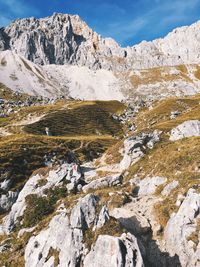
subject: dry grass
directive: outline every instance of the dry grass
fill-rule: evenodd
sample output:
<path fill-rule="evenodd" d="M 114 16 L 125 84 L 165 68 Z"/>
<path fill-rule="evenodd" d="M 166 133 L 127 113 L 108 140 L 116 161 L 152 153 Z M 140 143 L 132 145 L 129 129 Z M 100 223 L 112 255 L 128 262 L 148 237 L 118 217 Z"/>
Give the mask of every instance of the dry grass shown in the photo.
<path fill-rule="evenodd" d="M 200 225 L 200 219 L 198 219 L 196 225 L 196 230 L 187 238 L 188 242 L 190 240 L 194 242 L 194 250 L 196 250 L 199 243 L 199 239 Z"/>
<path fill-rule="evenodd" d="M 125 230 L 121 225 L 115 218 L 111 217 L 104 225 L 104 226 L 99 229 L 95 231 L 92 230 L 92 228 L 90 228 L 84 232 L 84 242 L 87 248 L 90 249 L 93 243 L 94 245 L 99 235 L 108 235 L 116 237 L 122 236 L 120 235 L 125 232 Z"/>
<path fill-rule="evenodd" d="M 167 82 L 171 82 L 179 80 L 184 80 L 188 82 L 193 82 L 188 75 L 188 71 L 186 66 L 184 65 L 181 65 L 176 67 L 176 69 L 180 71 L 180 74 L 170 74 L 170 70 L 172 70 L 175 68 L 173 67 L 158 67 L 140 71 L 140 75 L 137 75 L 135 74 L 130 77 L 130 80 L 133 86 L 137 88 L 138 87 L 142 85 L 154 84 L 156 83 Z"/>
<path fill-rule="evenodd" d="M 148 109 L 145 110 L 140 112 L 135 121 L 138 128 L 138 132 L 147 131 L 145 130 L 154 129 L 159 129 L 163 131 L 168 131 L 172 129 L 174 127 L 186 120 L 191 119 L 200 119 L 200 105 L 199 107 L 200 96 L 197 95 L 196 97 L 175 98 L 171 98 L 155 103 L 153 109 L 150 110 Z M 171 112 L 175 111 L 177 110 L 182 113 L 182 114 L 178 116 L 176 120 L 170 120 L 170 118 Z"/>

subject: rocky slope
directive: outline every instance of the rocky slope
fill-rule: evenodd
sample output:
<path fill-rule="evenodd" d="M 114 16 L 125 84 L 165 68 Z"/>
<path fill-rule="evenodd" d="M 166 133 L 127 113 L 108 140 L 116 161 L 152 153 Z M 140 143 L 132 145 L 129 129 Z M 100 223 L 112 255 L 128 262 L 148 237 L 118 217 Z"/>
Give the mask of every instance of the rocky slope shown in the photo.
<path fill-rule="evenodd" d="M 156 266 L 161 267 L 198 266 L 200 258 L 199 246 L 200 242 L 199 229 L 200 192 L 199 187 L 199 148 L 200 128 L 199 95 L 194 97 L 174 98 L 155 102 L 149 107 L 145 107 L 140 101 L 137 107 L 130 103 L 125 105 L 116 101 L 101 102 L 68 101 L 64 100 L 43 106 L 24 107 L 16 111 L 15 115 L 10 114 L 7 120 L 1 121 L 1 128 L 9 132 L 9 136 L 0 137 L 0 154 L 1 158 L 0 175 L 1 196 L 0 201 L 1 222 L 0 227 L 0 266 L 108 266 L 108 261 L 110 266 Z M 45 127 L 49 128 L 47 133 Z"/>
<path fill-rule="evenodd" d="M 198 267 L 200 262 L 200 191 L 199 187 L 200 175 L 200 97 L 199 93 L 200 77 L 200 70 L 198 58 L 198 33 L 199 23 L 175 30 L 163 39 L 143 43 L 130 48 L 121 48 L 112 39 L 105 39 L 96 34 L 77 16 L 55 14 L 51 17 L 38 20 L 33 18 L 16 21 L 4 29 L 0 29 L 0 86 L 0 266 L 50 267 L 94 267 Z"/>

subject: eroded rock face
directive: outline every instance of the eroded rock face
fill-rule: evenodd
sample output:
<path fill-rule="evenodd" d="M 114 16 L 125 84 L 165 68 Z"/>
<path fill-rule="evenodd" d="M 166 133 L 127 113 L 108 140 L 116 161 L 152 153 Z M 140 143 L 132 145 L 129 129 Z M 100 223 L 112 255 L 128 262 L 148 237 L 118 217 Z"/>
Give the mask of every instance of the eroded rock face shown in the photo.
<path fill-rule="evenodd" d="M 136 239 L 133 235 L 129 234 L 123 234 L 120 238 L 106 235 L 100 235 L 97 240 L 94 246 L 85 259 L 83 266 L 86 267 L 92 267 L 96 266 L 107 267 L 108 265 L 111 267 L 140 267 L 144 266 L 141 254 Z"/>
<path fill-rule="evenodd" d="M 200 253 L 199 244 L 196 250 L 194 244 L 189 238 L 192 233 L 196 231 L 196 224 L 199 217 L 200 205 L 200 194 L 193 189 L 189 189 L 186 197 L 182 203 L 177 213 L 173 214 L 167 224 L 164 234 L 164 238 L 167 250 L 173 257 L 176 253 L 178 255 L 181 263 L 181 266 L 185 267 L 186 266 L 199 266 Z M 199 236 L 199 233 L 196 234 Z M 199 240 L 200 242 L 200 237 Z"/>
<path fill-rule="evenodd" d="M 96 216 L 96 207 L 98 202 L 98 198 L 94 194 L 90 194 L 83 198 L 80 199 L 72 211 L 70 217 L 67 214 L 66 209 L 61 210 L 59 215 L 54 216 L 50 223 L 48 229 L 41 232 L 36 236 L 32 237 L 29 241 L 25 251 L 25 267 L 38 266 L 52 266 L 55 259 L 54 257 L 48 257 L 50 249 L 54 249 L 58 253 L 59 257 L 59 266 L 79 266 L 84 249 L 83 241 L 83 237 L 84 231 L 88 229 L 90 225 L 94 223 Z"/>
<path fill-rule="evenodd" d="M 3 223 L 0 227 L 0 233 L 9 233 L 13 228 L 18 218 L 22 216 L 26 208 L 26 198 L 28 195 L 35 194 L 39 196 L 43 196 L 45 190 L 56 186 L 59 186 L 62 182 L 64 180 L 68 181 L 69 183 L 73 183 L 73 187 L 77 186 L 78 182 L 81 178 L 81 173 L 75 170 L 75 171 L 71 170 L 71 166 L 68 164 L 64 164 L 57 168 L 49 172 L 46 178 L 46 183 L 40 187 L 39 183 L 42 178 L 43 180 L 43 177 L 39 174 L 37 174 L 31 177 L 20 192 L 17 198 L 15 203 L 12 206 L 10 213 L 3 219 Z"/>
<path fill-rule="evenodd" d="M 85 65 L 95 69 L 100 69 L 102 64 L 106 64 L 101 57 L 108 57 L 116 55 L 124 57 L 123 51 L 113 39 L 104 39 L 90 29 L 85 22 L 83 22 L 78 16 L 53 13 L 53 16 L 42 19 L 37 19 L 33 18 L 17 20 L 12 23 L 3 31 L 4 35 L 6 34 L 10 39 L 9 45 L 10 49 L 23 56 L 36 64 L 76 64 L 84 66 Z M 1 38 L 3 39 L 1 50 L 5 48 L 4 42 L 5 38 Z"/>
<path fill-rule="evenodd" d="M 136 69 L 144 69 L 161 66 L 167 66 L 183 64 L 199 63 L 200 54 L 199 35 L 200 21 L 188 27 L 184 27 L 176 29 L 164 38 L 155 40 L 151 42 L 144 41 L 141 43 L 132 47 L 125 48 L 121 48 L 115 41 L 110 38 L 103 38 L 89 28 L 86 23 L 82 21 L 79 17 L 65 14 L 59 14 L 55 13 L 50 17 L 39 19 L 32 18 L 17 20 L 13 22 L 7 27 L 0 30 L 0 50 L 11 49 L 21 55 L 37 64 L 72 64 L 85 65 L 96 70 L 100 68 L 117 70 Z"/>
<path fill-rule="evenodd" d="M 177 126 L 176 128 L 172 129 L 170 139 L 171 141 L 175 141 L 188 137 L 200 136 L 200 121 L 198 120 L 188 120 L 190 121 L 185 121 L 185 122 Z"/>
<path fill-rule="evenodd" d="M 121 152 L 123 158 L 120 163 L 120 169 L 123 170 L 127 170 L 130 165 L 135 163 L 141 158 L 144 156 L 147 149 L 151 149 L 154 147 L 155 143 L 159 142 L 161 132 L 160 132 L 156 130 L 152 133 L 142 134 L 138 136 L 129 138 L 124 141 L 124 147 Z"/>
<path fill-rule="evenodd" d="M 25 267 L 55 266 L 55 261 L 59 262 L 58 266 L 63 267 L 67 266 L 71 267 L 84 266 L 122 266 L 126 267 L 136 266 L 138 267 L 143 266 L 143 262 L 137 242 L 136 238 L 130 234 L 123 234 L 120 238 L 109 236 L 99 236 L 97 241 L 93 248 L 89 253 L 84 244 L 84 234 L 86 230 L 93 226 L 96 225 L 97 228 L 101 228 L 109 219 L 109 215 L 105 206 L 101 210 L 98 215 L 97 206 L 99 199 L 93 194 L 89 194 L 82 198 L 81 198 L 72 210 L 71 215 L 68 215 L 67 210 L 64 208 L 56 212 L 60 213 L 53 217 L 47 229 L 42 231 L 37 236 L 32 236 L 27 245 L 25 251 Z"/>

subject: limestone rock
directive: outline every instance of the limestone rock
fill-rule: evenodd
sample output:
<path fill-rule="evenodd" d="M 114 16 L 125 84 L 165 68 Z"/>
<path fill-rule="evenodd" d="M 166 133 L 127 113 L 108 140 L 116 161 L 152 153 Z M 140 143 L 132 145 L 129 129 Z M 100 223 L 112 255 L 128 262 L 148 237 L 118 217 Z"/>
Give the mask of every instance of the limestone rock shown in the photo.
<path fill-rule="evenodd" d="M 93 231 L 95 231 L 97 229 L 101 228 L 110 218 L 110 217 L 107 206 L 104 205 L 101 210 L 94 224 Z"/>
<path fill-rule="evenodd" d="M 176 254 L 178 255 L 182 266 L 184 267 L 189 266 L 198 266 L 198 262 L 200 257 L 200 252 L 199 248 L 195 251 L 193 247 L 191 247 L 188 238 L 192 233 L 196 231 L 196 221 L 199 217 L 200 205 L 200 194 L 193 189 L 189 189 L 186 197 L 182 203 L 177 213 L 173 214 L 167 224 L 164 234 L 164 238 L 166 246 L 166 250 L 173 256 Z M 194 262 L 195 260 L 196 258 L 196 262 Z M 199 240 L 200 242 L 200 237 Z"/>
<path fill-rule="evenodd" d="M 137 187 L 137 192 L 138 196 L 144 196 L 153 195 L 156 191 L 157 187 L 163 184 L 167 181 L 167 178 L 156 176 L 154 177 L 147 177 L 141 180 L 136 178 L 131 181 L 131 183 L 134 183 Z"/>
<path fill-rule="evenodd" d="M 185 122 L 177 126 L 176 128 L 172 129 L 170 139 L 171 141 L 175 141 L 188 137 L 200 136 L 200 121 L 198 120 L 188 120 L 190 121 L 185 121 Z"/>
<path fill-rule="evenodd" d="M 0 30 L 0 50 L 10 49 L 14 51 L 37 64 L 74 64 L 83 66 L 87 66 L 94 69 L 102 68 L 116 70 L 120 71 L 128 69 L 146 69 L 154 67 L 196 63 L 199 64 L 199 54 L 200 48 L 199 41 L 199 34 L 200 22 L 195 23 L 188 27 L 183 27 L 175 29 L 164 38 L 155 40 L 151 42 L 144 41 L 139 44 L 132 47 L 122 48 L 111 38 L 103 38 L 89 28 L 85 22 L 81 20 L 79 16 L 73 15 L 55 13 L 51 16 L 46 18 L 41 19 L 31 18 L 14 20 L 9 26 Z"/>
<path fill-rule="evenodd" d="M 19 193 L 15 192 L 10 191 L 6 194 L 2 194 L 0 197 L 0 211 L 6 212 L 4 211 L 9 211 L 9 210 L 12 206 L 15 201 L 16 201 L 18 194 Z"/>
<path fill-rule="evenodd" d="M 108 187 L 115 186 L 121 184 L 123 177 L 121 175 L 117 174 L 118 175 L 114 175 L 98 179 L 95 180 L 84 186 L 83 187 L 83 191 L 86 192 L 91 189 L 96 189 Z"/>
<path fill-rule="evenodd" d="M 38 174 L 37 174 L 33 176 L 28 180 L 23 188 L 20 192 L 16 201 L 12 207 L 10 213 L 3 219 L 3 223 L 0 227 L 0 233 L 4 232 L 9 233 L 13 228 L 18 218 L 22 216 L 26 207 L 26 202 L 25 200 L 27 195 L 34 194 L 41 196 L 45 193 L 42 193 L 47 189 L 57 186 L 65 179 L 67 180 L 74 179 L 75 176 L 81 178 L 80 174 L 77 172 L 69 172 L 69 164 L 63 164 L 59 168 L 50 171 L 47 178 L 47 182 L 46 184 L 42 186 L 38 186 L 37 183 L 43 178 Z"/>
<path fill-rule="evenodd" d="M 123 234 L 120 238 L 106 235 L 100 235 L 97 240 L 94 246 L 85 259 L 83 266 L 88 267 L 98 266 L 105 267 L 109 266 L 112 267 L 122 267 L 120 266 L 129 267 L 139 267 L 144 266 L 142 258 L 137 242 L 136 238 L 132 235 L 128 233 L 129 234 Z"/>
<path fill-rule="evenodd" d="M 132 137 L 129 138 L 124 141 L 124 147 L 121 153 L 123 157 L 123 158 L 120 163 L 120 169 L 122 170 L 126 170 L 132 164 L 136 162 L 142 157 L 143 157 L 147 149 L 151 149 L 154 147 L 155 143 L 159 142 L 161 132 L 160 132 L 156 130 L 154 132 L 145 134 L 142 134 L 138 136 Z"/>
<path fill-rule="evenodd" d="M 70 218 L 70 223 L 73 228 L 84 229 L 86 229 L 90 227 L 94 222 L 96 214 L 96 207 L 99 199 L 94 195 L 92 194 L 90 194 L 85 197 L 79 200 L 77 204 L 72 210 Z"/>
<path fill-rule="evenodd" d="M 163 196 L 168 196 L 170 194 L 172 190 L 178 187 L 179 183 L 178 181 L 172 181 L 172 182 L 165 186 L 161 193 Z"/>
<path fill-rule="evenodd" d="M 84 232 L 96 222 L 102 215 L 97 213 L 96 207 L 98 203 L 98 199 L 94 194 L 89 194 L 79 200 L 72 210 L 70 217 L 70 219 L 68 215 L 66 210 L 60 210 L 56 211 L 60 214 L 55 215 L 51 221 L 48 228 L 42 231 L 38 234 L 36 236 L 32 236 L 27 245 L 25 251 L 25 267 L 33 267 L 54 266 L 55 262 L 55 255 L 48 256 L 51 250 L 57 253 L 57 256 L 59 260 L 59 266 L 63 267 L 67 266 L 72 267 L 80 266 L 86 252 L 87 251 L 84 244 Z M 137 249 L 136 245 L 137 241 L 132 237 L 134 242 L 127 245 L 127 249 L 133 246 L 136 251 Z M 138 255 L 138 260 L 140 260 L 139 255 L 139 251 L 137 251 Z M 130 251 L 127 255 L 132 255 Z M 125 240 L 126 243 L 131 241 Z M 103 222 L 102 220 L 101 226 L 103 226 Z"/>

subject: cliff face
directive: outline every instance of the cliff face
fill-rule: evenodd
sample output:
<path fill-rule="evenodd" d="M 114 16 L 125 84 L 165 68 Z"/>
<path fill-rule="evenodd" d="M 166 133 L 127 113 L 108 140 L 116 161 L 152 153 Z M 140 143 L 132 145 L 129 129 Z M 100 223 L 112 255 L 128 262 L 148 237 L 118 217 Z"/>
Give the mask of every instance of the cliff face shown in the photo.
<path fill-rule="evenodd" d="M 37 64 L 43 65 L 50 64 L 55 64 L 59 65 L 68 64 L 87 66 L 92 69 L 100 69 L 100 68 L 112 70 L 141 69 L 151 68 L 159 66 L 200 63 L 200 46 L 199 42 L 200 34 L 199 35 L 200 21 L 188 27 L 181 27 L 168 34 L 165 38 L 155 40 L 151 42 L 143 42 L 132 47 L 122 48 L 111 38 L 103 38 L 91 29 L 86 23 L 81 20 L 79 16 L 60 14 L 55 13 L 53 16 L 41 19 L 30 18 L 26 19 L 20 19 L 13 22 L 7 27 L 0 30 L 0 50 L 10 49 Z"/>
<path fill-rule="evenodd" d="M 58 14 L 54 14 L 53 16 L 42 19 L 31 18 L 27 19 L 16 20 L 3 30 L 0 38 L 2 39 L 1 46 L 1 50 L 5 50 L 6 47 L 23 56 L 34 63 L 42 65 L 51 64 L 71 64 L 86 65 L 92 68 L 100 68 L 102 63 L 102 57 L 104 58 L 112 56 L 116 53 L 120 55 L 121 50 L 114 41 L 102 39 L 98 34 L 94 32 L 77 16 Z"/>

